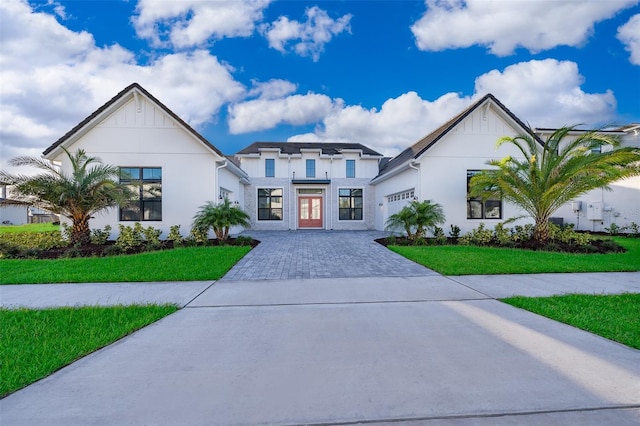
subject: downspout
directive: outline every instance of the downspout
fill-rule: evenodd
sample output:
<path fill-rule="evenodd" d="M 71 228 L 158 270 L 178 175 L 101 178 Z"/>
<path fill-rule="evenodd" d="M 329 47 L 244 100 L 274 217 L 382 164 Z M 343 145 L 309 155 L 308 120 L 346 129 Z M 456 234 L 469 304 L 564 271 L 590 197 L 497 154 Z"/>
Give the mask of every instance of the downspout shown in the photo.
<path fill-rule="evenodd" d="M 216 168 L 216 186 L 214 195 L 216 201 L 213 201 L 219 203 L 220 191 L 219 171 L 223 168 L 227 167 L 228 163 L 228 160 L 224 160 L 224 164 L 221 165 Z"/>
<path fill-rule="evenodd" d="M 287 186 L 289 191 L 288 200 L 289 205 L 288 220 L 288 230 L 297 230 L 297 218 L 295 214 L 295 204 L 297 204 L 297 194 L 292 182 L 295 177 L 295 172 L 291 173 L 291 153 L 288 156 L 288 163 Z"/>
<path fill-rule="evenodd" d="M 408 164 L 410 168 L 415 169 L 418 173 L 418 179 L 416 187 L 416 193 L 414 196 L 415 199 L 419 199 L 421 196 L 421 170 L 419 166 L 415 161 L 412 161 Z"/>
<path fill-rule="evenodd" d="M 330 230 L 333 230 L 333 218 L 332 214 L 333 210 L 332 197 L 334 189 L 333 187 L 333 183 L 332 174 L 328 177 L 331 181 L 331 182 L 329 186 L 329 192 L 328 196 L 329 200 L 326 204 L 328 205 L 329 217 L 329 222 L 330 220 L 329 226 L 328 226 Z M 330 167 L 329 171 L 332 173 L 333 171 L 333 156 L 331 156 L 330 161 Z"/>

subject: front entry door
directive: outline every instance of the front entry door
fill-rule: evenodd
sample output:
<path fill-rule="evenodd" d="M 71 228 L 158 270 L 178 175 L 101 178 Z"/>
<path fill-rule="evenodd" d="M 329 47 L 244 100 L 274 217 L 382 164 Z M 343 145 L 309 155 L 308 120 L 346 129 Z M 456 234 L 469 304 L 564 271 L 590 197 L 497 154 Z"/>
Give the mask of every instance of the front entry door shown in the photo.
<path fill-rule="evenodd" d="M 299 219 L 298 224 L 300 228 L 304 228 L 308 227 L 313 228 L 320 228 L 323 226 L 322 211 L 322 197 L 298 197 L 298 205 Z"/>

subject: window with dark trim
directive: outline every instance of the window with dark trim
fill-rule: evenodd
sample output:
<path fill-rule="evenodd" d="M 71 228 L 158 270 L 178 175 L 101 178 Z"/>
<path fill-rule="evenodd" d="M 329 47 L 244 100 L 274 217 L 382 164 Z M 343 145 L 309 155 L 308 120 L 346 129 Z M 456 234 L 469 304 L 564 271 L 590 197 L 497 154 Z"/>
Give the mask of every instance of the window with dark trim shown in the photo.
<path fill-rule="evenodd" d="M 481 197 L 471 197 L 467 196 L 467 219 L 502 219 L 502 200 L 497 198 L 489 199 L 483 201 Z M 470 185 L 470 181 L 473 176 L 481 172 L 480 170 L 467 170 L 467 194 L 469 194 Z"/>
<path fill-rule="evenodd" d="M 274 177 L 275 175 L 275 159 L 265 159 L 265 177 Z"/>
<path fill-rule="evenodd" d="M 351 189 L 345 188 L 343 189 L 339 189 L 339 220 L 363 220 L 363 189 Z"/>
<path fill-rule="evenodd" d="M 260 188 L 258 191 L 258 220 L 283 220 L 283 192 L 282 188 Z"/>
<path fill-rule="evenodd" d="M 307 159 L 306 162 L 306 177 L 309 178 L 314 178 L 316 175 L 315 164 L 315 160 L 313 159 Z"/>
<path fill-rule="evenodd" d="M 151 167 L 120 167 L 120 182 L 128 185 L 132 190 L 135 195 L 127 204 L 120 208 L 120 212 L 119 217 L 120 221 L 162 221 L 162 169 Z"/>
<path fill-rule="evenodd" d="M 355 160 L 346 160 L 346 177 L 349 178 L 355 178 L 355 173 L 356 175 L 355 168 Z"/>

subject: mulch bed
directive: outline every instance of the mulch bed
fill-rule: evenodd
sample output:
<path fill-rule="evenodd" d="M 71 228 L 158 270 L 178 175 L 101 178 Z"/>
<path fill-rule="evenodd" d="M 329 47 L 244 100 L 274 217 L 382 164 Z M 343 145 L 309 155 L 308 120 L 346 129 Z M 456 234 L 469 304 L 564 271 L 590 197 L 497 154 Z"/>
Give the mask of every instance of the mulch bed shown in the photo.
<path fill-rule="evenodd" d="M 612 240 L 604 239 L 596 239 L 591 241 L 589 245 L 583 246 L 576 244 L 565 243 L 558 241 L 551 241 L 545 244 L 541 244 L 535 240 L 530 240 L 518 242 L 514 242 L 509 245 L 501 245 L 494 241 L 484 245 L 487 247 L 512 248 L 525 249 L 535 251 L 546 251 L 570 253 L 587 253 L 591 254 L 618 253 L 626 252 L 625 248 L 619 245 Z M 405 237 L 393 237 L 396 239 L 382 238 L 374 240 L 384 246 L 392 245 L 407 246 L 415 245 L 412 241 Z M 425 246 L 431 246 L 436 245 L 435 240 L 427 237 Z M 457 245 L 457 240 L 452 238 L 447 238 L 447 245 Z"/>
<path fill-rule="evenodd" d="M 108 255 L 123 254 L 134 254 L 152 251 L 174 249 L 173 241 L 162 241 L 160 247 L 149 248 L 144 245 L 139 246 L 124 253 L 119 253 L 113 252 L 115 241 L 108 241 L 105 245 L 90 244 L 78 247 L 71 246 L 37 251 L 34 256 L 28 256 L 29 258 L 44 259 L 52 259 L 76 257 L 103 257 Z M 237 241 L 237 238 L 229 238 L 225 244 L 220 244 L 220 241 L 216 239 L 210 239 L 205 246 L 217 246 L 221 245 L 236 246 L 247 245 L 245 240 Z M 252 240 L 250 244 L 252 248 L 259 244 L 259 240 Z"/>

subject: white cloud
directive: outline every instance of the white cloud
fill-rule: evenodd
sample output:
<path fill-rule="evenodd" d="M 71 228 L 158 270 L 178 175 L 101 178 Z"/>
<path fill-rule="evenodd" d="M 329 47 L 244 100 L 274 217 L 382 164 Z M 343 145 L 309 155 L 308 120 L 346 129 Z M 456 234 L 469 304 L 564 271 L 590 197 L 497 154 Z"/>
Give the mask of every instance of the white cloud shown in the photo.
<path fill-rule="evenodd" d="M 248 96 L 254 97 L 253 96 L 265 99 L 275 99 L 283 97 L 295 92 L 298 86 L 288 81 L 279 79 L 273 79 L 266 82 L 253 82 L 253 88 L 249 91 Z"/>
<path fill-rule="evenodd" d="M 625 45 L 626 50 L 630 52 L 630 62 L 635 65 L 640 65 L 640 14 L 636 14 L 625 24 L 618 28 L 617 38 Z"/>
<path fill-rule="evenodd" d="M 229 108 L 228 124 L 231 134 L 237 134 L 270 129 L 281 124 L 304 125 L 322 120 L 336 105 L 340 105 L 341 100 L 333 101 L 325 95 L 309 93 L 305 95 L 293 95 L 278 99 L 268 99 L 260 98 L 232 105 Z"/>
<path fill-rule="evenodd" d="M 576 63 L 568 61 L 559 61 L 552 59 L 524 62 L 509 66 L 502 72 L 494 70 L 477 78 L 475 84 L 475 90 L 478 95 L 492 93 L 520 118 L 536 127 L 553 127 L 565 125 L 581 124 L 598 125 L 614 119 L 616 111 L 616 100 L 610 89 L 604 93 L 585 93 L 581 88 L 585 78 L 579 73 Z"/>
<path fill-rule="evenodd" d="M 534 127 L 555 127 L 582 123 L 592 126 L 604 124 L 615 119 L 616 101 L 612 92 L 589 94 L 580 89 L 584 80 L 574 62 L 549 60 L 524 62 L 507 67 L 504 71 L 493 70 L 476 78 L 474 94 L 468 98 L 449 92 L 433 101 L 422 99 L 416 92 L 409 92 L 388 100 L 378 109 L 351 105 L 332 109 L 318 126 L 315 132 L 291 136 L 290 141 L 343 141 L 360 142 L 386 155 L 394 155 L 417 141 L 450 119 L 472 103 L 488 93 L 492 93 L 519 118 Z"/>
<path fill-rule="evenodd" d="M 311 56 L 314 61 L 318 61 L 320 55 L 324 49 L 324 45 L 330 41 L 335 36 L 345 31 L 350 33 L 350 20 L 352 16 L 348 14 L 334 20 L 323 10 L 316 6 L 306 9 L 306 22 L 291 20 L 287 16 L 282 16 L 272 23 L 263 25 L 261 29 L 269 42 L 269 46 L 283 53 L 289 48 L 299 56 Z"/>
<path fill-rule="evenodd" d="M 421 50 L 434 51 L 469 47 L 475 45 L 486 46 L 492 54 L 503 56 L 511 54 L 516 48 L 523 47 L 533 53 L 554 48 L 559 45 L 580 46 L 592 35 L 595 23 L 612 17 L 619 11 L 638 2 L 634 0 L 590 1 L 497 1 L 475 0 L 425 0 L 427 11 L 411 28 L 416 40 L 416 44 Z"/>
<path fill-rule="evenodd" d="M 3 44 L 0 54 L 0 95 L 2 99 L 0 106 L 0 138 L 3 163 L 12 157 L 34 151 L 41 152 L 80 121 L 125 87 L 135 81 L 141 84 L 181 117 L 196 127 L 212 120 L 224 104 L 240 99 L 245 93 L 245 88 L 232 78 L 232 70 L 206 51 L 200 50 L 163 56 L 147 65 L 138 65 L 133 54 L 118 45 L 102 48 L 97 47 L 92 36 L 85 32 L 73 32 L 58 23 L 52 15 L 34 12 L 26 2 L 14 0 L 0 1 L 1 34 Z"/>
<path fill-rule="evenodd" d="M 256 22 L 260 22 L 263 17 L 263 11 L 269 4 L 271 0 L 225 0 L 213 1 L 191 0 L 174 1 L 140 0 L 137 6 L 137 15 L 131 19 L 139 37 L 150 40 L 155 46 L 162 46 L 168 43 L 177 48 L 186 48 L 201 45 L 211 39 L 217 40 L 227 37 L 248 37 L 254 32 Z"/>
<path fill-rule="evenodd" d="M 452 117 L 469 104 L 470 100 L 451 93 L 446 94 L 431 102 L 423 99 L 415 92 L 408 92 L 396 98 L 388 99 L 379 110 L 375 108 L 368 109 L 361 106 L 352 105 L 341 108 L 334 108 L 329 115 L 325 117 L 315 134 L 315 140 L 310 134 L 293 136 L 288 140 L 295 141 L 348 141 L 362 143 L 386 155 L 393 155 L 406 148 Z"/>

